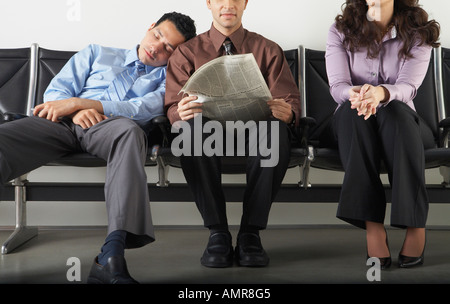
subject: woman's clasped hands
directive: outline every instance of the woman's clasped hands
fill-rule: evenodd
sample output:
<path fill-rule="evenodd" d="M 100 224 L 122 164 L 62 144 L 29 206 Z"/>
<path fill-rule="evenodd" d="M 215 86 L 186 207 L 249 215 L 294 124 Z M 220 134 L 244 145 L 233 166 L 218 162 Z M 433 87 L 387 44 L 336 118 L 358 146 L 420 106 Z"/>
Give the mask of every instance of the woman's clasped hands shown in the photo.
<path fill-rule="evenodd" d="M 387 91 L 384 87 L 380 86 L 375 86 L 368 84 L 364 84 L 366 85 L 352 87 L 350 90 L 350 96 L 349 100 L 351 103 L 351 108 L 357 110 L 359 116 L 364 116 L 365 121 L 371 117 L 371 116 L 376 114 L 378 106 L 382 102 L 386 99 Z"/>

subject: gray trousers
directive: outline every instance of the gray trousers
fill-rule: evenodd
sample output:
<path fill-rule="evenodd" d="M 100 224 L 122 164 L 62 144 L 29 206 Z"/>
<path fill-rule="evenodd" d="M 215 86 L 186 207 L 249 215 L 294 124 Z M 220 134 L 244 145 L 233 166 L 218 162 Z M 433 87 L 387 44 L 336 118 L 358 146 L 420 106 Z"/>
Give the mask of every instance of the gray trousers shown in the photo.
<path fill-rule="evenodd" d="M 67 118 L 58 124 L 45 119 L 36 117 L 29 117 L 0 125 L 0 185 L 72 152 L 87 152 L 107 161 L 107 168 L 105 184 L 105 196 L 108 218 L 108 233 L 117 230 L 124 230 L 128 232 L 126 242 L 127 248 L 134 248 L 143 246 L 154 241 L 154 233 L 149 203 L 149 198 L 146 173 L 144 167 L 147 151 L 147 138 L 144 131 L 134 122 L 127 118 L 120 117 L 107 119 L 88 129 L 83 129 Z"/>

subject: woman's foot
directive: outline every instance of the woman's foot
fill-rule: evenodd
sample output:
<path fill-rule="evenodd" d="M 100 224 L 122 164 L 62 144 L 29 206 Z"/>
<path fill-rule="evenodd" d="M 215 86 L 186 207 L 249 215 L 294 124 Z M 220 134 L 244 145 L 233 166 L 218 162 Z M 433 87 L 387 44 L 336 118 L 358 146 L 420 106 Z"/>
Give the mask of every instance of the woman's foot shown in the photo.
<path fill-rule="evenodd" d="M 424 260 L 424 255 L 425 245 L 426 239 L 425 228 L 418 228 L 408 227 L 405 239 L 402 248 L 400 252 L 398 261 L 399 267 L 407 268 L 423 264 Z"/>
<path fill-rule="evenodd" d="M 367 249 L 367 253 L 368 257 L 376 257 L 380 259 L 380 265 L 382 269 L 388 268 L 391 264 L 391 257 L 388 244 L 387 237 L 387 233 L 385 229 L 383 224 L 379 223 L 371 222 L 366 222 L 366 229 Z"/>
<path fill-rule="evenodd" d="M 402 249 L 399 253 L 405 256 L 416 257 L 420 256 L 423 252 L 425 247 L 425 228 L 416 228 L 408 227 Z"/>

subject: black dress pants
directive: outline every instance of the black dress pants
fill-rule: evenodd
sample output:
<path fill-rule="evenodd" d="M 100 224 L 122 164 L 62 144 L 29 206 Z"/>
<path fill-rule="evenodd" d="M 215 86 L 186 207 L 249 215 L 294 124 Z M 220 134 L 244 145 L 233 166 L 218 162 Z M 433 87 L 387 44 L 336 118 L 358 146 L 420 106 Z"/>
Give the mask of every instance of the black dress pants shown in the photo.
<path fill-rule="evenodd" d="M 366 121 L 362 116 L 357 116 L 357 110 L 351 108 L 351 103 L 347 102 L 338 109 L 334 116 L 333 127 L 338 143 L 340 156 L 345 172 L 337 213 L 337 217 L 365 230 L 365 221 L 384 223 L 386 204 L 385 192 L 380 176 L 381 162 L 385 165 L 392 190 L 391 211 L 391 225 L 395 227 L 425 227 L 428 213 L 428 198 L 425 183 L 424 147 L 429 148 L 435 145 L 432 132 L 416 112 L 401 101 L 392 101 L 387 106 L 379 108 L 377 114 Z"/>
<path fill-rule="evenodd" d="M 290 142 L 291 134 L 288 126 L 284 122 L 274 119 L 267 122 L 267 142 L 261 143 L 266 146 L 270 146 L 273 139 L 278 139 L 279 148 L 278 162 L 273 166 L 261 166 L 261 160 L 269 158 L 258 150 L 257 155 L 247 154 L 245 171 L 247 183 L 243 200 L 243 212 L 241 220 L 241 226 L 251 226 L 260 229 L 266 229 L 271 205 L 280 187 L 288 167 L 290 154 Z M 211 155 L 207 157 L 204 153 L 200 156 L 188 156 L 184 155 L 180 157 L 183 173 L 192 192 L 199 211 L 203 219 L 205 227 L 218 226 L 227 226 L 226 203 L 222 185 L 222 165 L 221 158 L 226 156 Z M 246 153 L 250 152 L 249 143 L 249 137 L 256 136 L 254 132 L 249 132 L 253 135 L 245 136 Z M 202 132 L 202 144 L 211 134 Z M 193 129 L 196 118 L 187 121 Z M 271 123 L 276 123 L 279 128 L 273 129 Z M 204 125 L 208 120 L 203 117 L 202 124 Z M 226 142 L 222 142 L 225 152 L 226 148 Z M 191 142 L 195 142 L 193 131 Z"/>

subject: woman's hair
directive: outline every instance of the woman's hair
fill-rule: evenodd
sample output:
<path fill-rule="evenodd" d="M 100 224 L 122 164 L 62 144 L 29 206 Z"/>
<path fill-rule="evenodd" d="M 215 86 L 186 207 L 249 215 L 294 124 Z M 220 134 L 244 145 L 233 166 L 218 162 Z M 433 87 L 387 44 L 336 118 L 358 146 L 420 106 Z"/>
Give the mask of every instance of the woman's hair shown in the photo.
<path fill-rule="evenodd" d="M 394 0 L 394 13 L 392 23 L 396 28 L 398 37 L 403 41 L 403 47 L 399 52 L 399 56 L 411 57 L 410 51 L 414 44 L 419 40 L 420 45 L 425 44 L 435 47 L 439 47 L 440 24 L 434 20 L 428 20 L 428 13 L 420 7 L 417 0 Z M 382 38 L 382 34 L 374 22 L 369 21 L 366 16 L 368 9 L 366 0 L 347 0 L 343 5 L 342 14 L 336 17 L 336 25 L 338 30 L 345 35 L 344 43 L 349 50 L 353 51 L 363 47 L 367 47 L 368 56 L 372 58 L 378 55 L 381 45 L 379 42 Z"/>

